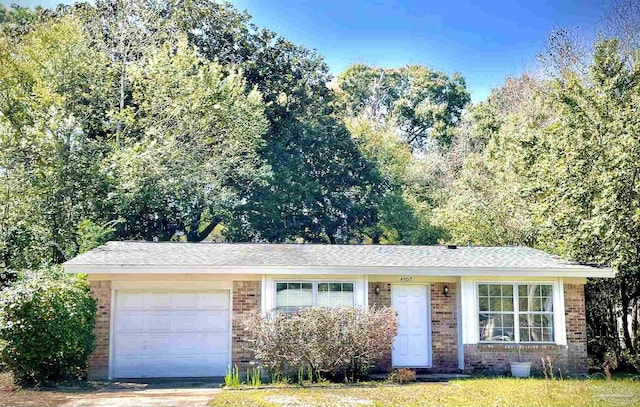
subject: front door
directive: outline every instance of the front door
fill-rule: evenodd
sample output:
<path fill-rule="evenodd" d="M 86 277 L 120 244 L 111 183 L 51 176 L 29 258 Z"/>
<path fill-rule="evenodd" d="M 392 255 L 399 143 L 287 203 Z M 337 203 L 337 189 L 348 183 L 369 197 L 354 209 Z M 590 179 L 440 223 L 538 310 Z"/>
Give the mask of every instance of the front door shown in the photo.
<path fill-rule="evenodd" d="M 392 355 L 392 363 L 394 367 L 431 367 L 431 344 L 429 296 L 429 290 L 427 285 L 392 285 L 392 305 L 398 313 L 398 333 L 394 340 Z"/>

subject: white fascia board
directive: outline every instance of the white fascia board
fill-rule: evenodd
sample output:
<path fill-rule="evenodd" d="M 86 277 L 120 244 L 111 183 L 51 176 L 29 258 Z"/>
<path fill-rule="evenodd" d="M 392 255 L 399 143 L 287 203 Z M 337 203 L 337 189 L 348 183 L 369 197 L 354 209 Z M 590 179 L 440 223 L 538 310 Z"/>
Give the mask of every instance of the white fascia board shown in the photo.
<path fill-rule="evenodd" d="M 611 278 L 615 277 L 615 270 L 608 268 L 582 267 L 553 269 L 494 268 L 481 267 L 475 268 L 414 267 L 381 266 L 373 267 L 299 266 L 220 266 L 198 265 L 100 265 L 78 264 L 63 264 L 66 273 L 79 274 L 93 274 L 97 273 L 106 274 L 131 273 L 152 274 L 180 274 L 184 273 L 225 274 L 336 274 L 363 275 L 400 275 L 423 276 L 488 276 L 505 277 L 509 276 L 526 277 L 592 277 Z"/>

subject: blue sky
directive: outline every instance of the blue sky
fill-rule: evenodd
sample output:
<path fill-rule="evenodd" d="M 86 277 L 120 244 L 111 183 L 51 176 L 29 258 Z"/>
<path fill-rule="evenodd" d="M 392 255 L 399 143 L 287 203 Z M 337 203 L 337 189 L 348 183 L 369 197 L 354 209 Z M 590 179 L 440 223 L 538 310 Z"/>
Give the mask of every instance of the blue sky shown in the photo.
<path fill-rule="evenodd" d="M 249 12 L 259 26 L 265 26 L 294 41 L 316 49 L 324 56 L 333 73 L 339 73 L 352 63 L 361 62 L 384 67 L 400 66 L 411 63 L 425 64 L 448 73 L 461 72 L 466 79 L 474 101 L 484 100 L 492 88 L 500 86 L 507 76 L 516 75 L 535 66 L 536 56 L 543 48 L 550 30 L 561 27 L 578 28 L 590 35 L 595 34 L 597 25 L 601 19 L 603 0 L 421 0 L 364 0 L 360 1 L 344 0 L 234 0 L 236 6 Z"/>
<path fill-rule="evenodd" d="M 237 7 L 250 13 L 258 26 L 269 28 L 295 42 L 318 50 L 325 58 L 333 73 L 338 74 L 352 63 L 361 62 L 383 67 L 401 66 L 411 63 L 425 64 L 448 73 L 461 72 L 466 79 L 474 101 L 484 100 L 492 88 L 500 86 L 507 76 L 516 75 L 535 66 L 536 56 L 543 48 L 549 32 L 556 28 L 577 28 L 589 35 L 595 35 L 597 26 L 600 22 L 604 0 L 385 0 L 233 0 Z M 54 0 L 26 0 L 10 1 L 0 0 L 4 3 L 15 3 L 32 6 L 38 4 L 50 6 L 59 2 Z"/>

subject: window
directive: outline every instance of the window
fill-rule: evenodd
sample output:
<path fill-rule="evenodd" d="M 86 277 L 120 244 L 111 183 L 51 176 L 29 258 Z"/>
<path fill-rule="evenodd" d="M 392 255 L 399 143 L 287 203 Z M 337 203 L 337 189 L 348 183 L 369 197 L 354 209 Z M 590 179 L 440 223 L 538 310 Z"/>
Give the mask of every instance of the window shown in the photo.
<path fill-rule="evenodd" d="M 479 326 L 479 341 L 543 342 L 554 342 L 553 321 L 553 286 L 549 284 L 478 284 Z"/>
<path fill-rule="evenodd" d="M 276 308 L 287 312 L 291 312 L 302 307 L 349 307 L 354 306 L 354 283 L 350 282 L 276 282 Z"/>
<path fill-rule="evenodd" d="M 480 334 L 480 341 L 511 341 L 515 340 L 514 325 L 515 321 L 514 314 L 514 304 L 513 285 L 481 284 L 479 286 Z"/>
<path fill-rule="evenodd" d="M 350 307 L 354 305 L 354 294 L 353 283 L 318 283 L 317 302 L 317 307 Z"/>
<path fill-rule="evenodd" d="M 294 311 L 298 308 L 303 307 L 309 307 L 313 306 L 313 284 L 304 282 L 285 282 L 285 283 L 276 283 L 276 307 L 286 311 Z"/>
<path fill-rule="evenodd" d="M 529 342 L 550 342 L 554 340 L 553 329 L 553 304 L 552 285 L 528 284 L 518 285 L 519 308 L 519 333 L 520 341 Z"/>

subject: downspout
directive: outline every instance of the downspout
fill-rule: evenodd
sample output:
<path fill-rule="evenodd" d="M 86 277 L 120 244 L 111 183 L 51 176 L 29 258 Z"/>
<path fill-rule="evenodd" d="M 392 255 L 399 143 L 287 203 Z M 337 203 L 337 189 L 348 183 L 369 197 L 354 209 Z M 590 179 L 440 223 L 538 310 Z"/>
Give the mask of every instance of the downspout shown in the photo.
<path fill-rule="evenodd" d="M 464 352 L 462 336 L 462 326 L 463 322 L 462 309 L 462 298 L 463 294 L 462 283 L 462 277 L 458 277 L 458 287 L 456 299 L 457 307 L 457 342 L 458 364 L 458 368 L 460 371 L 464 371 Z"/>

